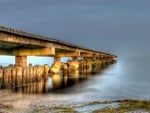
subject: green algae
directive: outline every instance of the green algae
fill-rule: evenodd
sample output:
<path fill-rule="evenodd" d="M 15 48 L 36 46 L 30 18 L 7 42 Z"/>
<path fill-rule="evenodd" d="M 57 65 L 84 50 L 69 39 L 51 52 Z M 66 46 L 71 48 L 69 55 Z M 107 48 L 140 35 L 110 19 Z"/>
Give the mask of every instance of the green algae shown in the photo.
<path fill-rule="evenodd" d="M 118 101 L 120 106 L 116 108 L 112 107 L 107 107 L 103 109 L 93 111 L 93 113 L 129 113 L 137 110 L 142 112 L 142 111 L 149 112 L 150 112 L 150 101 L 144 101 L 140 100 L 142 101 L 138 100 L 122 100 Z"/>

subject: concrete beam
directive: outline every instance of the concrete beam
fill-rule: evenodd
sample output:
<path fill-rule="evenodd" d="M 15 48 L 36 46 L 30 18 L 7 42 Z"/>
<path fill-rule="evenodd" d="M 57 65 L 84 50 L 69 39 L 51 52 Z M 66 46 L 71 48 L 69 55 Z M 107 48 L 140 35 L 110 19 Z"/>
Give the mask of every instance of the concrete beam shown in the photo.
<path fill-rule="evenodd" d="M 100 55 L 98 54 L 93 54 L 94 59 L 95 58 L 99 58 Z"/>
<path fill-rule="evenodd" d="M 91 53 L 83 53 L 79 55 L 84 58 L 89 58 L 93 57 L 93 54 Z"/>
<path fill-rule="evenodd" d="M 16 49 L 12 50 L 12 55 L 17 56 L 54 56 L 55 54 L 55 48 L 51 47 L 49 48 L 42 48 L 28 49 L 24 48 Z"/>
<path fill-rule="evenodd" d="M 80 56 L 80 52 L 78 51 L 74 51 L 76 52 L 61 52 L 63 53 L 59 52 L 54 55 L 57 57 L 79 57 Z"/>
<path fill-rule="evenodd" d="M 0 49 L 0 55 L 11 55 L 11 52 L 5 49 Z"/>

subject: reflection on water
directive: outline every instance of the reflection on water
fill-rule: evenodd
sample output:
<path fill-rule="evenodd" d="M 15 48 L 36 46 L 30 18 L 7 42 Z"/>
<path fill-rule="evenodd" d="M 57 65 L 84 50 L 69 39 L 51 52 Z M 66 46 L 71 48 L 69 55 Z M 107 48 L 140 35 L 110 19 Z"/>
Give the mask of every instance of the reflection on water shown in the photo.
<path fill-rule="evenodd" d="M 31 94 L 46 93 L 50 92 L 53 90 L 59 89 L 71 86 L 80 82 L 86 79 L 91 77 L 91 74 L 95 73 L 95 74 L 107 67 L 108 66 L 101 67 L 101 64 L 98 64 L 94 63 L 90 65 L 92 66 L 90 73 L 89 73 L 88 69 L 90 68 L 86 65 L 85 65 L 76 69 L 72 66 L 72 68 L 65 73 L 66 70 L 62 69 L 61 70 L 59 74 L 57 73 L 49 74 L 49 73 L 45 76 L 44 77 L 45 73 L 43 75 L 41 71 L 46 69 L 41 66 L 37 66 L 33 67 L 31 66 L 26 68 L 16 67 L 5 67 L 0 69 L 0 89 L 10 89 L 14 92 L 24 93 L 25 94 Z M 45 64 L 44 67 L 46 66 Z M 85 68 L 82 68 L 83 67 Z"/>
<path fill-rule="evenodd" d="M 14 92 L 17 92 L 27 94 L 32 94 L 47 93 L 52 92 L 52 90 L 64 89 L 64 88 L 68 87 L 73 86 L 73 85 L 90 78 L 92 78 L 90 77 L 95 75 L 93 74 L 89 74 L 86 70 L 81 72 L 78 70 L 73 70 L 72 72 L 65 74 L 63 72 L 60 74 L 53 74 L 52 76 L 46 77 L 41 78 L 43 79 L 38 79 L 32 82 L 28 83 L 24 83 L 24 78 L 22 81 L 22 85 L 17 86 L 17 85 L 14 86 L 10 89 Z M 100 69 L 101 68 L 98 68 L 94 70 L 100 74 L 100 72 L 106 68 L 108 67 L 106 66 Z"/>
<path fill-rule="evenodd" d="M 28 84 L 21 87 L 16 87 L 12 88 L 12 91 L 26 93 L 31 94 L 36 93 L 34 94 L 39 93 L 44 93 L 48 92 L 48 79 L 44 79 L 37 81 L 33 83 Z"/>
<path fill-rule="evenodd" d="M 12 91 L 15 92 L 23 93 L 28 94 L 33 94 L 44 93 L 48 93 L 52 91 L 53 90 L 61 89 L 62 88 L 69 87 L 80 82 L 85 80 L 91 77 L 91 74 L 85 73 L 87 72 L 83 73 L 79 73 L 79 72 L 77 69 L 76 71 L 72 71 L 74 72 L 67 74 L 69 75 L 57 74 L 53 74 L 53 76 L 34 81 L 33 83 L 23 84 L 23 85 L 19 87 L 17 86 L 12 88 Z"/>

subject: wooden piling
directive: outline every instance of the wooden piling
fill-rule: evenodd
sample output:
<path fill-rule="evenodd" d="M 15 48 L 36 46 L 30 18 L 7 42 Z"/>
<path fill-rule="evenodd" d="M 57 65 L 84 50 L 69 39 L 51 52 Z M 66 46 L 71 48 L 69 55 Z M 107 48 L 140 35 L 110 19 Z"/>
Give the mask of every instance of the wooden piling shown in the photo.
<path fill-rule="evenodd" d="M 36 83 L 36 93 L 42 93 L 42 88 L 43 84 L 42 86 L 42 80 L 38 80 Z"/>
<path fill-rule="evenodd" d="M 22 72 L 23 68 L 21 67 L 16 67 L 16 78 L 17 82 L 15 83 L 17 83 L 17 87 L 21 87 L 22 85 L 22 74 L 23 70 Z"/>
<path fill-rule="evenodd" d="M 16 68 L 14 66 L 11 71 L 11 86 L 14 87 L 15 87 L 16 83 Z"/>
<path fill-rule="evenodd" d="M 69 74 L 68 73 L 68 68 L 67 64 L 63 63 L 61 65 L 62 74 L 65 75 Z"/>
<path fill-rule="evenodd" d="M 23 70 L 22 75 L 22 83 L 24 86 L 27 82 L 27 77 L 26 79 L 27 72 L 27 68 L 25 67 L 23 67 L 23 68 L 22 72 Z"/>
<path fill-rule="evenodd" d="M 87 74 L 91 74 L 92 68 L 92 64 L 89 62 L 87 62 Z"/>
<path fill-rule="evenodd" d="M 44 66 L 44 70 L 43 77 L 46 78 L 49 76 L 49 67 L 46 63 Z"/>
<path fill-rule="evenodd" d="M 43 87 L 42 85 L 43 89 L 43 93 L 47 93 L 48 91 L 48 80 L 49 79 L 45 78 L 43 80 Z"/>
<path fill-rule="evenodd" d="M 33 69 L 33 76 L 35 82 L 37 78 L 37 66 L 34 66 Z"/>
<path fill-rule="evenodd" d="M 36 70 L 37 74 L 36 72 L 36 78 L 37 80 L 41 80 L 43 72 L 42 66 L 37 65 L 39 66 L 37 66 L 37 72 Z"/>
<path fill-rule="evenodd" d="M 30 79 L 29 72 L 29 67 L 26 67 L 26 83 L 30 83 Z"/>
<path fill-rule="evenodd" d="M 31 65 L 29 68 L 29 74 L 30 82 L 33 82 L 34 81 L 33 68 Z"/>
<path fill-rule="evenodd" d="M 11 68 L 7 67 L 5 67 L 4 70 L 3 80 L 3 84 L 4 88 L 10 88 L 11 86 Z"/>
<path fill-rule="evenodd" d="M 3 80 L 3 69 L 0 68 L 0 90 L 2 88 Z"/>

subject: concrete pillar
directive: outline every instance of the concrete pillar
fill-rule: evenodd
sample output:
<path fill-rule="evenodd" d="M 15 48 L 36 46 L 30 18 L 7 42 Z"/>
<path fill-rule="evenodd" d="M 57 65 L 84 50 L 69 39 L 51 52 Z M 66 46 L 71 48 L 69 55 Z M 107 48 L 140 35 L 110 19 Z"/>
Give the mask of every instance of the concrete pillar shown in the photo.
<path fill-rule="evenodd" d="M 81 62 L 81 66 L 80 73 L 82 74 L 86 74 L 84 75 L 88 74 L 91 74 L 92 72 L 92 67 L 94 63 L 94 62 L 93 58 L 88 57 L 84 57 L 83 61 Z"/>
<path fill-rule="evenodd" d="M 51 68 L 50 69 L 50 73 L 53 74 L 59 74 L 60 72 L 61 66 L 60 57 L 54 57 L 54 62 Z"/>
<path fill-rule="evenodd" d="M 77 57 L 73 57 L 73 61 L 78 61 L 78 58 Z"/>
<path fill-rule="evenodd" d="M 79 73 L 82 75 L 86 74 L 87 70 L 87 60 L 85 58 L 79 61 Z"/>
<path fill-rule="evenodd" d="M 54 63 L 56 64 L 60 64 L 60 57 L 54 57 Z"/>
<path fill-rule="evenodd" d="M 86 59 L 86 72 L 87 74 L 91 74 L 92 70 L 93 61 L 90 59 Z"/>
<path fill-rule="evenodd" d="M 93 75 L 94 74 L 99 72 L 101 68 L 102 64 L 101 66 L 101 61 L 96 58 L 94 60 L 93 58 L 92 71 Z"/>
<path fill-rule="evenodd" d="M 15 63 L 17 67 L 26 67 L 27 65 L 27 56 L 16 56 L 15 59 Z"/>
<path fill-rule="evenodd" d="M 99 72 L 97 71 L 100 70 L 101 64 L 101 62 L 98 57 L 84 57 L 83 64 L 83 74 L 88 74 L 95 73 Z M 81 71 L 81 73 L 82 73 L 82 72 Z"/>
<path fill-rule="evenodd" d="M 69 73 L 73 73 L 78 70 L 79 70 L 79 62 L 77 58 L 78 57 L 73 57 L 73 60 L 71 60 L 67 61 L 68 65 L 69 65 L 68 70 Z"/>

